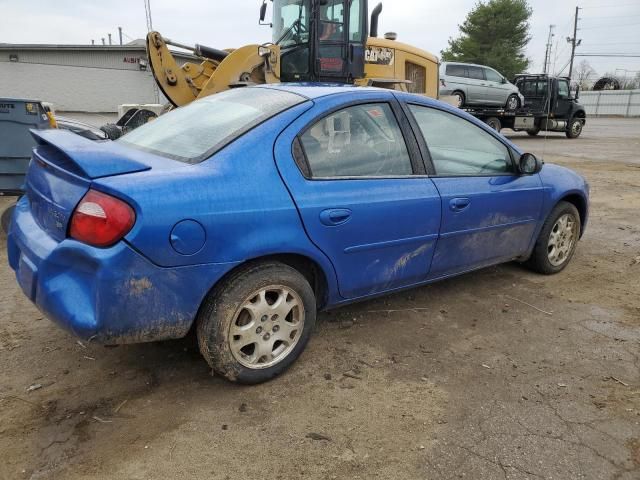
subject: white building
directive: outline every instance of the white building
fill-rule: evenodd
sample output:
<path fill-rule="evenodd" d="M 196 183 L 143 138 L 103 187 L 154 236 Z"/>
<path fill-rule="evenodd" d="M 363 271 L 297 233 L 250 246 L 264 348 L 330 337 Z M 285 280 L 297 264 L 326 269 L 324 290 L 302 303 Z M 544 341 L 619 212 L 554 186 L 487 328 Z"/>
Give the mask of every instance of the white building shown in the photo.
<path fill-rule="evenodd" d="M 166 103 L 166 99 L 157 88 L 148 64 L 144 40 L 137 40 L 125 45 L 57 45 L 35 44 L 0 44 L 0 97 L 13 97 L 34 99 L 52 103 L 57 111 L 84 112 L 116 112 L 119 104 Z M 197 61 L 190 55 L 173 52 L 180 64 L 186 61 Z"/>

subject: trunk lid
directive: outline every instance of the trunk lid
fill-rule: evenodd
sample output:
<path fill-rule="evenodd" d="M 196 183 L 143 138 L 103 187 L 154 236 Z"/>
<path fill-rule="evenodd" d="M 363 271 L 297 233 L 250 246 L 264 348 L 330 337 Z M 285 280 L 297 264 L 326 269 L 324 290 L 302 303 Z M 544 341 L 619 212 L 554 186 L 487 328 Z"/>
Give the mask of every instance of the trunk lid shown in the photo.
<path fill-rule="evenodd" d="M 98 178 L 150 170 L 150 166 L 134 158 L 137 154 L 126 148 L 112 142 L 95 142 L 66 131 L 49 130 L 49 131 L 31 131 L 38 144 L 33 153 L 26 180 L 26 194 L 29 200 L 33 217 L 40 227 L 55 239 L 60 241 L 66 238 L 69 220 L 76 206 L 88 190 L 93 180 Z"/>

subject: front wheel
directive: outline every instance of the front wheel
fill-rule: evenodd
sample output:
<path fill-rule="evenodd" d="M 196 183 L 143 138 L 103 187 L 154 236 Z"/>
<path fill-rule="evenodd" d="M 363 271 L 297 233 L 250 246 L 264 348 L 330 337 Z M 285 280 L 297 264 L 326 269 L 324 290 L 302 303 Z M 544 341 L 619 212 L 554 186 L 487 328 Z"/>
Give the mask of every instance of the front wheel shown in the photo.
<path fill-rule="evenodd" d="M 270 262 L 253 265 L 235 273 L 212 292 L 205 301 L 198 318 L 197 333 L 201 353 L 215 372 L 231 381 L 247 384 L 256 384 L 269 380 L 281 373 L 292 364 L 305 348 L 314 327 L 316 316 L 316 302 L 314 292 L 305 277 L 292 267 L 276 262 Z"/>
<path fill-rule="evenodd" d="M 566 133 L 567 138 L 574 139 L 579 137 L 582 131 L 583 127 L 583 121 L 580 117 L 575 117 L 570 121 L 565 133 Z"/>
<path fill-rule="evenodd" d="M 556 274 L 565 268 L 573 256 L 580 236 L 581 226 L 580 216 L 576 207 L 568 202 L 562 201 L 557 204 L 544 223 L 534 248 L 532 255 L 526 263 L 528 267 L 539 273 L 546 274 Z"/>

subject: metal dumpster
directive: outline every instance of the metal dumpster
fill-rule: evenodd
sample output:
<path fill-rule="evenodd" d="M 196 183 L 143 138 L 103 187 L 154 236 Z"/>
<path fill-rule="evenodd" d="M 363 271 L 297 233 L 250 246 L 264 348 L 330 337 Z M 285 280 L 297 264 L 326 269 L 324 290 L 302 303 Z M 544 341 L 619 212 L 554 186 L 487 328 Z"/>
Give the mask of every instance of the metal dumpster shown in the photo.
<path fill-rule="evenodd" d="M 52 127 L 50 118 L 40 101 L 23 99 L 7 98 L 0 98 L 0 195 L 21 195 L 26 173 L 33 149 L 36 143 L 28 130 L 32 129 L 47 129 Z"/>

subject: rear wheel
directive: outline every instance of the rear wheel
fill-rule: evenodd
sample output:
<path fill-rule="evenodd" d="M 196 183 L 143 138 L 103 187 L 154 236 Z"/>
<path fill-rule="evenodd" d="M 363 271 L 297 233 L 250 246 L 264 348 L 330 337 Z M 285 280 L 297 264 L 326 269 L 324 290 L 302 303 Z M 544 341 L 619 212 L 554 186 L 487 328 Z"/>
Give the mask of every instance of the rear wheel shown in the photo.
<path fill-rule="evenodd" d="M 520 105 L 520 101 L 517 95 L 513 94 L 508 97 L 506 104 L 506 109 L 510 111 L 514 111 L 518 109 Z"/>
<path fill-rule="evenodd" d="M 578 210 L 573 204 L 562 201 L 557 204 L 550 214 L 545 222 L 537 240 L 531 258 L 525 263 L 528 267 L 539 273 L 546 274 L 556 274 L 565 268 L 574 254 L 580 234 L 581 222 Z"/>
<path fill-rule="evenodd" d="M 579 137 L 582 131 L 583 127 L 583 120 L 578 117 L 573 117 L 570 122 L 565 133 L 567 138 L 574 139 Z"/>
<path fill-rule="evenodd" d="M 456 105 L 459 109 L 460 108 L 464 107 L 466 99 L 464 93 L 458 91 L 451 93 L 455 100 L 455 107 Z"/>
<path fill-rule="evenodd" d="M 500 120 L 496 117 L 491 117 L 487 119 L 486 119 L 485 123 L 494 130 L 498 132 L 500 132 L 502 127 Z"/>
<path fill-rule="evenodd" d="M 248 384 L 260 383 L 275 377 L 289 367 L 303 351 L 314 327 L 316 315 L 316 303 L 313 290 L 303 275 L 289 266 L 274 262 L 253 265 L 234 274 L 213 291 L 205 301 L 197 320 L 198 339 L 201 353 L 214 371 L 231 381 Z"/>

